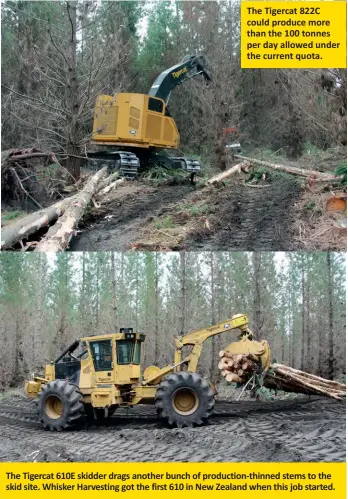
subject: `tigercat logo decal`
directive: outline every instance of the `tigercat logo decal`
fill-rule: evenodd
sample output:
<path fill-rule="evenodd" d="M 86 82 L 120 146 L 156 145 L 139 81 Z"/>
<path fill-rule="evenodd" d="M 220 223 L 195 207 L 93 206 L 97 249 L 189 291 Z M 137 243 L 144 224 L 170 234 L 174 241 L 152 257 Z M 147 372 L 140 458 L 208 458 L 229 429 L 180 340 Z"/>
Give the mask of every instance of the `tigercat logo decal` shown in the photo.
<path fill-rule="evenodd" d="M 187 72 L 187 68 L 185 65 L 185 67 L 178 71 L 174 72 L 172 72 L 172 76 L 175 78 L 179 78 L 180 75 Z"/>
<path fill-rule="evenodd" d="M 220 329 L 220 326 L 214 326 L 206 329 L 209 331 L 212 331 Z"/>

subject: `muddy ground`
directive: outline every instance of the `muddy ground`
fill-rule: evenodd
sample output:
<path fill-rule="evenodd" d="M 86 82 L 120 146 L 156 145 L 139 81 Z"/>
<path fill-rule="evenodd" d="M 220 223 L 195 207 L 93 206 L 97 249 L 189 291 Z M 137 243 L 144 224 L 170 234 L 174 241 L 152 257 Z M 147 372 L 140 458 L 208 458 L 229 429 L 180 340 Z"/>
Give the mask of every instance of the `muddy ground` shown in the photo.
<path fill-rule="evenodd" d="M 300 397 L 293 400 L 270 401 L 218 402 L 209 425 L 191 429 L 167 429 L 157 418 L 153 406 L 138 406 L 132 409 L 118 409 L 108 423 L 89 425 L 84 421 L 79 429 L 58 433 L 45 431 L 37 422 L 34 402 L 17 396 L 3 400 L 0 404 L 0 461 L 7 461 L 190 461 L 303 462 L 345 461 L 345 404 L 327 399 Z"/>
<path fill-rule="evenodd" d="M 243 179 L 231 180 L 220 186 L 203 187 L 186 185 L 168 185 L 156 187 L 144 185 L 140 182 L 132 182 L 114 192 L 111 198 L 98 209 L 94 209 L 85 217 L 79 233 L 71 242 L 71 251 L 127 250 L 134 246 L 144 249 L 231 250 L 290 250 L 297 249 L 293 235 L 295 218 L 294 207 L 301 194 L 301 187 L 297 179 L 287 175 L 271 174 L 264 183 L 251 186 L 246 184 Z"/>

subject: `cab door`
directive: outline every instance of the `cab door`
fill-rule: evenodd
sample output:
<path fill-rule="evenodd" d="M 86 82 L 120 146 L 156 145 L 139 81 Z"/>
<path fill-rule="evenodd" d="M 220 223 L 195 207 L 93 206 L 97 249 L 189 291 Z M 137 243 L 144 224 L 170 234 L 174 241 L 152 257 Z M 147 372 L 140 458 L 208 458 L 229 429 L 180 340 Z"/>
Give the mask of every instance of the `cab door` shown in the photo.
<path fill-rule="evenodd" d="M 106 339 L 104 340 L 98 340 L 89 342 L 90 353 L 93 361 L 93 365 L 95 374 L 95 380 L 97 384 L 110 384 L 114 383 L 115 379 L 114 368 L 115 363 L 114 354 L 114 342 L 110 339 Z"/>

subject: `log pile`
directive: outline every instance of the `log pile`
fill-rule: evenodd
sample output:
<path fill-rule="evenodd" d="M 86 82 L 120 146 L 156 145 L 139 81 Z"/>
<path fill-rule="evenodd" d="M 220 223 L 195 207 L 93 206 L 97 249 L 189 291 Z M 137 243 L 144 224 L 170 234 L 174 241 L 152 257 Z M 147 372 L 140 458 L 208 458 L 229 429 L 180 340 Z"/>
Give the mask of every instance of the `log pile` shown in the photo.
<path fill-rule="evenodd" d="M 218 366 L 221 371 L 222 377 L 223 375 L 228 382 L 244 383 L 248 381 L 253 374 L 258 368 L 258 358 L 254 355 L 250 353 L 246 354 L 232 354 L 227 351 L 220 351 L 220 361 Z"/>
<path fill-rule="evenodd" d="M 103 168 L 94 175 L 89 177 L 83 188 L 73 195 L 48 207 L 32 213 L 1 228 L 1 250 L 10 249 L 18 243 L 21 243 L 23 249 L 28 249 L 21 242 L 36 233 L 51 226 L 50 231 L 37 247 L 36 251 L 46 251 L 48 247 L 47 236 L 52 238 L 49 244 L 50 251 L 62 251 L 67 248 L 71 237 L 78 223 L 90 202 L 93 201 L 94 205 L 99 207 L 101 202 L 103 202 L 106 194 L 114 190 L 125 182 L 125 179 L 117 179 L 119 174 L 118 172 L 112 174 L 105 178 L 107 169 Z M 28 248 L 32 245 L 28 243 Z M 66 221 L 69 217 L 69 223 Z M 52 243 L 53 238 L 56 241 Z"/>
<path fill-rule="evenodd" d="M 230 352 L 221 350 L 219 354 L 220 356 L 220 361 L 218 365 L 222 376 L 229 382 L 233 382 L 245 385 L 250 382 L 253 375 L 256 386 L 262 379 L 262 386 L 271 389 L 294 393 L 321 395 L 341 400 L 346 396 L 346 385 L 338 382 L 325 379 L 315 375 L 286 366 L 282 364 L 271 364 L 268 370 L 264 373 L 261 372 L 260 363 L 255 355 L 251 354 L 231 354 Z"/>

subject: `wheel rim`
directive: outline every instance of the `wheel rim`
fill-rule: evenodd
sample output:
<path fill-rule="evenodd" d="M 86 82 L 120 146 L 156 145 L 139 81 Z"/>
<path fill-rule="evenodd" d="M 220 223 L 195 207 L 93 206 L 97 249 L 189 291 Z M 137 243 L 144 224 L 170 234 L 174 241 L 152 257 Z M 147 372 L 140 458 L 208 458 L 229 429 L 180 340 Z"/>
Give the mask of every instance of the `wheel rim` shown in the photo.
<path fill-rule="evenodd" d="M 54 395 L 50 395 L 46 400 L 44 405 L 45 411 L 48 417 L 52 419 L 58 419 L 62 416 L 63 412 L 63 404 L 61 400 L 58 396 Z"/>
<path fill-rule="evenodd" d="M 172 404 L 174 409 L 178 414 L 186 416 L 193 414 L 197 409 L 199 404 L 199 400 L 197 395 L 195 391 L 191 389 L 187 388 L 178 389 L 173 395 Z"/>

